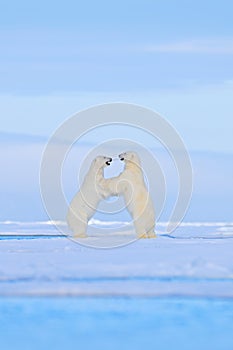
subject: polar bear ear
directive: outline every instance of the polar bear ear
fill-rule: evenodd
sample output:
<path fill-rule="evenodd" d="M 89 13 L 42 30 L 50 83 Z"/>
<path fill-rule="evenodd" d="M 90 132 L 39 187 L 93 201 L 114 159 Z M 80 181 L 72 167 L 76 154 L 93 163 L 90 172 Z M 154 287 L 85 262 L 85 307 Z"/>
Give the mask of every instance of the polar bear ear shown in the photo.
<path fill-rule="evenodd" d="M 93 159 L 92 164 L 92 165 L 96 165 L 99 160 L 99 156 L 97 156 L 97 157 Z"/>
<path fill-rule="evenodd" d="M 104 158 L 104 156 L 101 156 L 99 155 L 95 157 L 94 161 L 96 162 L 100 160 L 103 160 Z"/>

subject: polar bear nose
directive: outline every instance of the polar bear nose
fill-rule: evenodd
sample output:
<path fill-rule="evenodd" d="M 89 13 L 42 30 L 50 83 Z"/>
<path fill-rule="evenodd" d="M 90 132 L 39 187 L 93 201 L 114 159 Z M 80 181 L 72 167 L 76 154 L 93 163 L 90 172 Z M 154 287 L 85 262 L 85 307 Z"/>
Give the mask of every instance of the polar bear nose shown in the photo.
<path fill-rule="evenodd" d="M 119 157 L 121 161 L 125 161 L 124 160 L 123 154 L 121 154 L 117 157 Z"/>

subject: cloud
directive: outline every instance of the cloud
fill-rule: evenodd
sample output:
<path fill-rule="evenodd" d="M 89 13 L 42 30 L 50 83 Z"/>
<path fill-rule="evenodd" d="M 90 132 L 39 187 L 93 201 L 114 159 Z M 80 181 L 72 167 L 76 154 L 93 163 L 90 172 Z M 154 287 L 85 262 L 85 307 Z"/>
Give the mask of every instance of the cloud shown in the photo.
<path fill-rule="evenodd" d="M 164 44 L 153 45 L 149 45 L 144 48 L 144 51 L 148 52 L 163 53 L 176 53 L 199 54 L 216 54 L 229 55 L 233 55 L 233 38 L 227 38 L 229 39 L 223 38 L 225 39 L 191 39 L 188 41 L 183 41 Z"/>

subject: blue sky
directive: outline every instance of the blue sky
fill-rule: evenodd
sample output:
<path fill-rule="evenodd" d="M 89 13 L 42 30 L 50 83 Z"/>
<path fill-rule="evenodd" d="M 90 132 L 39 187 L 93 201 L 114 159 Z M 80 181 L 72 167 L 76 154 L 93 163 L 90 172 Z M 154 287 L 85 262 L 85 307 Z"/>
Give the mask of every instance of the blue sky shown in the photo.
<path fill-rule="evenodd" d="M 69 1 L 64 2 L 50 1 L 31 2 L 22 0 L 1 3 L 0 24 L 0 101 L 1 131 L 42 135 L 48 136 L 65 119 L 79 110 L 95 104 L 117 101 L 133 102 L 152 108 L 159 112 L 172 123 L 182 136 L 189 149 L 225 152 L 233 152 L 232 132 L 233 126 L 233 23 L 232 19 L 233 5 L 232 0 L 214 1 L 187 0 L 131 1 Z"/>

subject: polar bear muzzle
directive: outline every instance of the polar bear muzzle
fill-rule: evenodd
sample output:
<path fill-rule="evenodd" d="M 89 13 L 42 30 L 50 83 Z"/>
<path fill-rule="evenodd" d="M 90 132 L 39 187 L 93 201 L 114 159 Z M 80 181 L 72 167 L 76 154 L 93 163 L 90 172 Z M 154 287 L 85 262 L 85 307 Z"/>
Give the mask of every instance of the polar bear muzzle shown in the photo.
<path fill-rule="evenodd" d="M 108 161 L 107 160 L 105 164 L 108 166 L 110 166 L 111 161 L 112 163 L 112 158 L 109 158 Z"/>
<path fill-rule="evenodd" d="M 120 160 L 120 161 L 124 161 L 125 160 L 124 156 L 124 152 L 123 154 L 119 154 L 118 156 Z"/>

